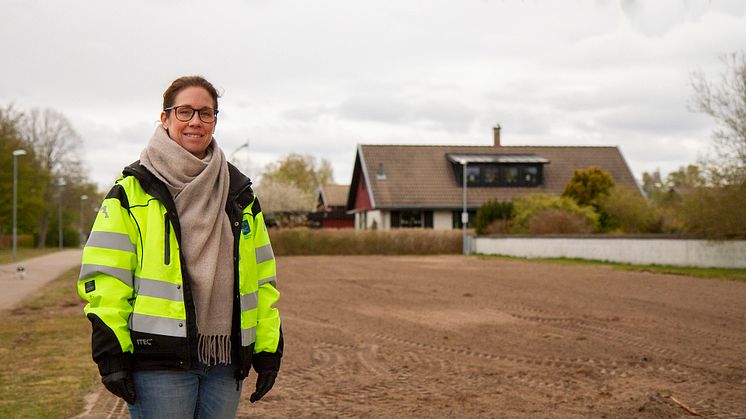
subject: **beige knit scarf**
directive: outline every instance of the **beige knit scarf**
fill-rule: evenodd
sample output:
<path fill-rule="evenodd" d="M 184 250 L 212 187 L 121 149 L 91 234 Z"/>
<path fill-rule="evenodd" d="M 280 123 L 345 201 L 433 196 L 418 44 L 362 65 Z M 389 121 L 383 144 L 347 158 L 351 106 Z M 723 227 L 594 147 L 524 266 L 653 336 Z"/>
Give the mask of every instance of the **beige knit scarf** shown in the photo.
<path fill-rule="evenodd" d="M 225 210 L 229 187 L 228 166 L 223 152 L 218 146 L 214 137 L 203 159 L 197 158 L 170 138 L 164 128 L 159 125 L 140 157 L 141 164 L 165 184 L 174 199 L 181 227 L 181 240 L 180 244 L 191 280 L 190 284 L 195 305 L 198 331 L 198 352 L 200 362 L 206 365 L 231 364 L 231 333 L 233 302 L 233 237 L 229 220 Z"/>

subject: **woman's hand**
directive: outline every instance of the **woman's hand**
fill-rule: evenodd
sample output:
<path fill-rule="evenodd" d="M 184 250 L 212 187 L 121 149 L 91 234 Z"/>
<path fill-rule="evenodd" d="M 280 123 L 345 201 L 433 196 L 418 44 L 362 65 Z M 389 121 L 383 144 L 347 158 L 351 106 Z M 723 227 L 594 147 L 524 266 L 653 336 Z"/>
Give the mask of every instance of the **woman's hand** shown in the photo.
<path fill-rule="evenodd" d="M 256 390 L 250 397 L 251 404 L 261 399 L 273 386 L 275 382 L 277 375 L 277 371 L 266 371 L 264 372 L 259 372 L 258 375 L 256 385 Z"/>
<path fill-rule="evenodd" d="M 113 394 L 123 399 L 130 404 L 135 404 L 136 399 L 134 385 L 130 371 L 121 370 L 103 376 L 102 381 L 105 387 Z"/>

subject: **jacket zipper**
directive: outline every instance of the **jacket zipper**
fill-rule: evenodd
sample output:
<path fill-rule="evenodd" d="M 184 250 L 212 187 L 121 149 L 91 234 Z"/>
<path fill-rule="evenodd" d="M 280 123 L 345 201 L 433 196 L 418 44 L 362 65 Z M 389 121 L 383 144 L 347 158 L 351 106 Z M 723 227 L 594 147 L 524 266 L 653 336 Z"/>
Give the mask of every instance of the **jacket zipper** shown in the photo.
<path fill-rule="evenodd" d="M 165 225 L 164 248 L 164 264 L 169 266 L 170 262 L 170 223 L 168 218 L 168 214 L 163 215 L 165 219 L 164 223 Z"/>
<path fill-rule="evenodd" d="M 233 225 L 233 245 L 234 259 L 233 263 L 234 273 L 234 296 L 235 300 L 233 314 L 233 322 L 238 325 L 237 330 L 237 336 L 238 350 L 234 352 L 238 357 L 237 363 L 239 366 L 237 373 L 240 376 L 248 375 L 244 368 L 245 362 L 243 350 L 240 343 L 242 341 L 240 323 L 241 310 L 240 303 L 240 289 L 239 266 L 239 247 L 241 223 L 243 218 L 243 206 L 237 205 L 238 209 L 232 207 L 234 216 L 232 218 L 231 223 L 239 222 L 238 226 Z M 239 387 L 239 380 L 236 376 L 237 388 Z M 236 194 L 236 197 L 241 196 Z"/>

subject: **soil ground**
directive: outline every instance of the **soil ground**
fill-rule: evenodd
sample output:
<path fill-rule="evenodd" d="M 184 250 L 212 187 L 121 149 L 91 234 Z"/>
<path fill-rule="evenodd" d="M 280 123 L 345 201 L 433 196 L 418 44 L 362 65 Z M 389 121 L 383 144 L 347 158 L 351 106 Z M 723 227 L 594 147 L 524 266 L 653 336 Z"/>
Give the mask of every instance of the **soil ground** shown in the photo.
<path fill-rule="evenodd" d="M 282 369 L 275 387 L 260 403 L 248 403 L 255 376 L 246 380 L 238 417 L 377 417 L 615 418 L 746 417 L 746 283 L 617 270 L 604 266 L 557 265 L 531 262 L 454 256 L 311 256 L 278 258 L 279 287 L 282 293 L 281 310 L 286 347 Z M 128 417 L 122 402 L 102 391 L 91 396 L 85 417 Z"/>

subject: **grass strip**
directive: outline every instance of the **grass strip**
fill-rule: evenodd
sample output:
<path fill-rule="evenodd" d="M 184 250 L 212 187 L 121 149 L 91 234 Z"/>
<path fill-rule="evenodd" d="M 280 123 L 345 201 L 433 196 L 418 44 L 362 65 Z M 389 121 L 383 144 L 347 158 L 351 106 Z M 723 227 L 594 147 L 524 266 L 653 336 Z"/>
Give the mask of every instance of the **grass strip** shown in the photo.
<path fill-rule="evenodd" d="M 633 271 L 687 276 L 694 277 L 738 281 L 746 281 L 746 269 L 738 268 L 711 268 L 689 267 L 666 265 L 642 265 L 605 261 L 576 258 L 532 258 L 498 255 L 489 255 L 477 254 L 477 257 L 485 259 L 520 260 L 534 262 L 567 265 L 597 265 L 610 266 L 615 269 Z"/>
<path fill-rule="evenodd" d="M 75 287 L 79 268 L 74 268 L 50 282 L 34 295 L 27 298 L 10 310 L 0 311 L 0 357 L 3 361 L 3 366 L 0 370 L 0 418 L 68 418 L 81 412 L 84 406 L 83 397 L 91 391 L 98 380 L 98 373 L 90 354 L 90 325 L 83 315 L 83 301 L 78 297 Z"/>
<path fill-rule="evenodd" d="M 24 260 L 58 251 L 58 248 L 17 248 L 16 263 Z M 5 264 L 13 262 L 12 255 L 12 249 L 2 249 L 0 252 L 0 264 Z"/>

